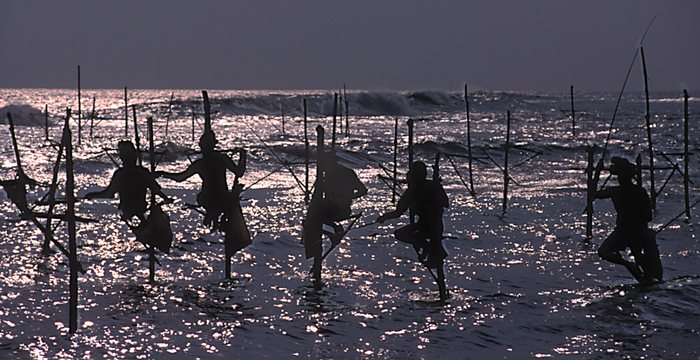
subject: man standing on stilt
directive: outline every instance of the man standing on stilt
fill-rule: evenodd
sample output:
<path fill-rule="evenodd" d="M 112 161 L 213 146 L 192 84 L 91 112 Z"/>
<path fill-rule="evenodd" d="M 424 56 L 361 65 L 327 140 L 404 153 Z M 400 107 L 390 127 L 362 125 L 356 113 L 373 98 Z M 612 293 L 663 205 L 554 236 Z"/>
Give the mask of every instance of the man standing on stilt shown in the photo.
<path fill-rule="evenodd" d="M 377 221 L 381 222 L 401 216 L 405 211 L 410 209 L 412 213 L 418 216 L 418 221 L 405 226 L 394 231 L 394 235 L 398 240 L 412 244 L 418 254 L 420 261 L 432 272 L 432 268 L 437 270 L 436 280 L 438 284 L 441 301 L 447 299 L 448 295 L 445 282 L 444 263 L 447 253 L 442 244 L 444 226 L 442 220 L 444 209 L 450 205 L 444 189 L 438 180 L 427 180 L 427 169 L 426 164 L 420 161 L 415 161 L 410 166 L 407 176 L 408 188 L 400 198 L 395 210 L 378 217 Z"/>

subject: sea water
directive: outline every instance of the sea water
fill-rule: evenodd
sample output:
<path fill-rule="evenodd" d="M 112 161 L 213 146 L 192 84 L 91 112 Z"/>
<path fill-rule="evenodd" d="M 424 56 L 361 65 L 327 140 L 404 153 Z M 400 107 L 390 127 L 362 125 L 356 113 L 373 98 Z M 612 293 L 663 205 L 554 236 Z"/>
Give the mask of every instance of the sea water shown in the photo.
<path fill-rule="evenodd" d="M 88 271 L 79 277 L 79 332 L 68 335 L 68 262 L 60 252 L 46 257 L 39 254 L 43 236 L 33 224 L 23 220 L 3 192 L 0 199 L 0 358 L 350 358 L 411 359 L 434 358 L 698 358 L 700 329 L 700 248 L 695 231 L 699 217 L 679 218 L 657 236 L 666 282 L 650 286 L 638 286 L 624 268 L 599 260 L 595 250 L 613 228 L 615 213 L 609 200 L 596 201 L 591 244 L 585 240 L 586 146 L 604 146 L 610 134 L 606 157 L 623 155 L 633 162 L 637 154 L 648 164 L 643 94 L 624 94 L 611 128 L 616 93 L 576 93 L 576 136 L 572 135 L 571 104 L 568 93 L 473 92 L 469 97 L 475 197 L 468 192 L 467 125 L 463 94 L 455 92 L 393 92 L 349 91 L 338 107 L 336 146 L 344 164 L 353 168 L 370 191 L 352 206 L 362 217 L 323 265 L 323 288 L 316 289 L 308 275 L 311 266 L 299 241 L 304 211 L 304 136 L 302 99 L 308 100 L 308 140 L 314 153 L 317 125 L 324 126 L 326 145 L 332 142 L 334 100 L 332 91 L 211 91 L 212 125 L 223 151 L 243 146 L 249 153 L 242 207 L 254 243 L 234 256 L 232 280 L 225 280 L 223 237 L 202 226 L 202 216 L 185 205 L 195 203 L 201 183 L 197 176 L 181 183 L 159 179 L 165 193 L 177 200 L 162 207 L 171 218 L 175 237 L 170 255 L 159 254 L 155 284 L 148 284 L 148 255 L 119 217 L 115 200 L 81 200 L 76 212 L 100 222 L 78 225 L 78 257 Z M 182 171 L 198 156 L 196 143 L 204 125 L 201 92 L 193 90 L 129 90 L 125 112 L 124 89 L 82 91 L 80 144 L 74 151 L 78 197 L 107 185 L 116 167 L 116 142 L 134 136 L 131 104 L 135 106 L 142 149 L 147 149 L 146 117 L 154 117 L 159 170 Z M 392 230 L 408 222 L 407 216 L 383 224 L 364 226 L 392 208 L 392 189 L 380 178 L 393 176 L 394 124 L 398 122 L 398 174 L 402 179 L 407 167 L 407 119 L 415 120 L 415 158 L 431 165 L 440 152 L 439 175 L 451 202 L 445 216 L 447 282 L 451 297 L 444 303 L 437 301 L 437 287 L 411 247 L 392 238 Z M 25 173 L 48 184 L 67 107 L 72 108 L 73 143 L 78 145 L 78 107 L 76 90 L 0 89 L 0 107 L 13 113 Z M 656 189 L 665 183 L 683 148 L 683 106 L 682 93 L 652 93 L 651 118 L 655 151 L 673 154 L 656 158 Z M 684 210 L 683 180 L 676 171 L 659 195 L 652 226 L 657 228 Z M 696 200 L 700 181 L 697 98 L 690 98 L 690 201 Z M 14 178 L 16 169 L 8 127 L 3 125 L 0 175 L 3 180 Z M 510 183 L 506 211 L 502 211 L 506 112 L 511 111 Z M 49 141 L 45 140 L 43 107 L 48 106 Z M 30 190 L 30 200 L 41 199 L 47 188 Z M 65 226 L 56 230 L 58 240 L 67 243 Z M 649 188 L 649 173 L 643 172 L 644 187 Z M 62 193 L 65 182 L 63 168 L 59 179 Z M 312 157 L 311 183 L 315 173 Z"/>

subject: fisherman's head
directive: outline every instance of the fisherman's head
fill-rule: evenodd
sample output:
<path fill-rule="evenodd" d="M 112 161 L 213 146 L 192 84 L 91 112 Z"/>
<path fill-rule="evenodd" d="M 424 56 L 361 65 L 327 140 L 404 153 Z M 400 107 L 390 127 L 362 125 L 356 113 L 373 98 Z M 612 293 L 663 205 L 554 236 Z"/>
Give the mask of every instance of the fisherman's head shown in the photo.
<path fill-rule="evenodd" d="M 138 153 L 134 145 L 131 141 L 127 140 L 123 140 L 118 143 L 118 153 L 123 165 L 135 165 L 138 155 Z"/>
<path fill-rule="evenodd" d="M 611 160 L 610 173 L 618 176 L 618 182 L 623 183 L 631 181 L 634 176 L 637 167 L 626 159 L 621 157 L 612 157 Z"/>
<path fill-rule="evenodd" d="M 413 183 L 417 183 L 425 180 L 427 176 L 427 167 L 425 163 L 421 161 L 414 161 L 410 166 L 407 174 L 406 179 L 409 184 Z"/>
<path fill-rule="evenodd" d="M 214 132 L 211 130 L 205 130 L 203 134 L 201 136 L 199 140 L 199 145 L 201 150 L 204 151 L 209 151 L 213 150 L 217 143 L 217 141 Z"/>

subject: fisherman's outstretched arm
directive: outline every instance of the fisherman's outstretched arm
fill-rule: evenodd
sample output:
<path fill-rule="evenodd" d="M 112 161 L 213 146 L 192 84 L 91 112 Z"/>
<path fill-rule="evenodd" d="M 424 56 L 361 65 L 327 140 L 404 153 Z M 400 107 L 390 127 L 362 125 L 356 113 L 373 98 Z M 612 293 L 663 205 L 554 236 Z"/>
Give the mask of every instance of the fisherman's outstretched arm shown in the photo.
<path fill-rule="evenodd" d="M 390 212 L 384 214 L 378 217 L 377 221 L 382 222 L 386 220 L 396 218 L 402 215 L 409 207 L 409 201 L 408 196 L 404 193 L 397 204 L 397 208 Z"/>
<path fill-rule="evenodd" d="M 106 198 L 113 198 L 117 191 L 118 186 L 117 185 L 121 180 L 119 175 L 115 172 L 107 188 L 99 191 L 91 192 L 87 193 L 84 197 L 85 199 Z"/>
<path fill-rule="evenodd" d="M 154 175 L 157 177 L 163 177 L 179 182 L 183 181 L 198 173 L 200 169 L 200 165 L 199 160 L 195 161 L 195 162 L 188 166 L 188 168 L 182 172 L 176 173 L 172 173 L 164 171 L 156 171 Z"/>

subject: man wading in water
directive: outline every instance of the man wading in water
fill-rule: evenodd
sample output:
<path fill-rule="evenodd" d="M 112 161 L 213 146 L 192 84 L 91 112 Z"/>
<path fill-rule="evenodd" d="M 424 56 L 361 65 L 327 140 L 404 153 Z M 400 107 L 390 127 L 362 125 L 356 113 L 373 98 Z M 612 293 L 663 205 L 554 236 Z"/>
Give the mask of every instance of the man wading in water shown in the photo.
<path fill-rule="evenodd" d="M 399 199 L 396 210 L 390 212 L 378 217 L 377 222 L 383 222 L 389 219 L 396 218 L 403 214 L 406 210 L 410 209 L 412 213 L 418 216 L 418 221 L 405 226 L 394 231 L 395 237 L 399 240 L 413 245 L 419 256 L 419 260 L 429 269 L 437 269 L 437 281 L 441 299 L 445 300 L 448 296 L 445 282 L 444 263 L 447 253 L 442 244 L 443 232 L 444 228 L 442 218 L 444 210 L 450 205 L 444 189 L 438 181 L 426 179 L 427 175 L 426 164 L 420 161 L 415 161 L 411 165 L 407 175 L 408 188 Z"/>
<path fill-rule="evenodd" d="M 626 159 L 618 157 L 612 157 L 610 172 L 618 178 L 619 185 L 599 191 L 596 195 L 597 199 L 612 199 L 617 215 L 615 229 L 599 247 L 598 254 L 603 259 L 616 264 L 624 265 L 637 281 L 644 283 L 662 280 L 662 270 L 654 231 L 648 228 L 648 223 L 652 218 L 652 208 L 647 192 L 641 186 L 631 183 L 635 172 L 635 166 Z M 629 247 L 634 258 L 634 262 L 626 260 L 619 253 Z"/>

